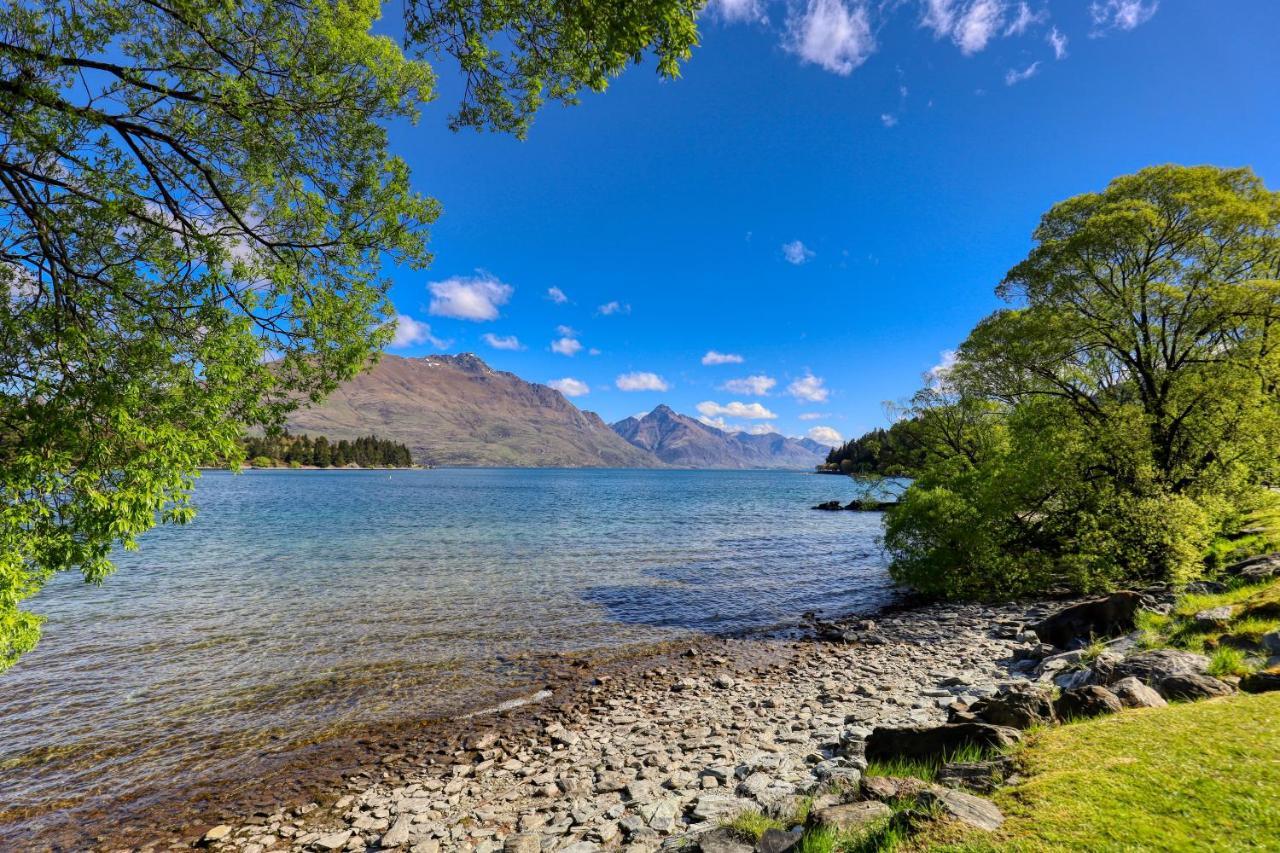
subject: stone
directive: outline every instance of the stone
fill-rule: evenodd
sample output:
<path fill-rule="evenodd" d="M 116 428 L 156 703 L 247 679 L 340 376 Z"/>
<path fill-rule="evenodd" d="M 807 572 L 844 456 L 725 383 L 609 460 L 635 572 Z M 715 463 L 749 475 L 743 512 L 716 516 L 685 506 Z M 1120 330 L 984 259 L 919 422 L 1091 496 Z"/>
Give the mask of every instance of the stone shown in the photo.
<path fill-rule="evenodd" d="M 541 849 L 541 838 L 538 834 L 525 832 L 511 835 L 506 838 L 503 845 L 503 853 L 539 853 Z"/>
<path fill-rule="evenodd" d="M 871 760 L 902 758 L 911 759 L 927 759 L 952 754 L 965 747 L 992 748 L 1004 748 L 1020 742 L 1021 734 L 1017 729 L 977 722 L 961 722 L 932 727 L 876 727 L 867 741 L 866 757 Z"/>
<path fill-rule="evenodd" d="M 1131 708 L 1156 707 L 1165 707 L 1167 703 L 1163 697 L 1154 689 L 1144 684 L 1135 677 L 1129 676 L 1111 684 L 1109 688 L 1116 696 L 1124 707 Z"/>
<path fill-rule="evenodd" d="M 597 844 L 586 841 L 579 841 L 560 848 L 561 853 L 595 853 L 601 848 Z"/>
<path fill-rule="evenodd" d="M 1249 558 L 1227 566 L 1223 571 L 1228 575 L 1241 578 L 1249 582 L 1259 582 L 1280 576 L 1280 552 L 1279 552 Z"/>
<path fill-rule="evenodd" d="M 400 816 L 380 840 L 380 846 L 389 849 L 403 846 L 409 843 L 413 816 L 407 815 Z"/>
<path fill-rule="evenodd" d="M 1194 626 L 1197 630 L 1206 631 L 1218 629 L 1225 629 L 1235 615 L 1237 608 L 1231 605 L 1222 605 L 1222 606 L 1201 610 L 1194 615 Z"/>
<path fill-rule="evenodd" d="M 1012 770 L 1011 763 L 1006 757 L 986 761 L 967 763 L 948 763 L 937 771 L 936 779 L 939 784 L 951 788 L 965 788 L 983 793 L 991 793 L 1005 780 Z"/>
<path fill-rule="evenodd" d="M 411 849 L 411 853 L 439 853 L 440 849 L 440 842 L 436 839 L 426 839 L 415 844 Z"/>
<path fill-rule="evenodd" d="M 984 722 L 999 726 L 1021 729 L 1052 723 L 1055 718 L 1051 694 L 1046 690 L 1028 685 L 1010 686 L 995 696 L 980 699 L 968 708 L 968 712 Z"/>
<path fill-rule="evenodd" d="M 734 687 L 735 683 L 734 679 L 727 674 L 721 673 L 714 678 L 713 685 L 718 688 L 727 690 Z"/>
<path fill-rule="evenodd" d="M 1169 649 L 1159 649 L 1131 654 L 1114 667 L 1111 677 L 1113 681 L 1131 676 L 1148 685 L 1156 685 L 1171 675 L 1192 674 L 1206 674 L 1209 661 L 1207 657 L 1193 653 Z"/>
<path fill-rule="evenodd" d="M 1280 655 L 1280 630 L 1265 633 L 1260 639 L 1260 644 L 1265 651 L 1272 655 Z"/>
<path fill-rule="evenodd" d="M 602 771 L 597 775 L 594 788 L 596 793 L 606 793 L 623 791 L 635 777 L 633 773 L 628 773 L 617 771 Z"/>
<path fill-rule="evenodd" d="M 324 835 L 314 841 L 311 845 L 317 850 L 327 852 L 343 850 L 346 846 L 352 835 L 352 831 L 343 831 Z"/>
<path fill-rule="evenodd" d="M 990 832 L 999 829 L 1004 821 L 1004 816 L 998 807 L 991 801 L 957 790 L 944 789 L 940 791 L 927 791 L 921 794 L 918 801 L 921 806 L 939 808 L 944 815 L 974 828 Z"/>
<path fill-rule="evenodd" d="M 703 834 L 697 838 L 698 849 L 703 853 L 752 853 L 752 847 L 728 830 L 724 828 L 717 828 Z"/>
<path fill-rule="evenodd" d="M 213 827 L 205 833 L 202 839 L 205 843 L 210 843 L 222 840 L 230 835 L 232 831 L 232 827 L 228 825 L 222 824 Z"/>
<path fill-rule="evenodd" d="M 1143 595 L 1132 591 L 1123 591 L 1101 598 L 1083 602 L 1056 612 L 1030 627 L 1042 641 L 1065 649 L 1072 641 L 1115 636 L 1134 630 L 1136 613 L 1143 603 Z"/>
<path fill-rule="evenodd" d="M 1240 687 L 1243 691 L 1251 693 L 1262 693 L 1280 690 L 1280 668 L 1274 668 L 1248 674 L 1241 679 Z"/>
<path fill-rule="evenodd" d="M 1123 706 L 1119 698 L 1109 690 L 1096 684 L 1065 690 L 1055 702 L 1055 712 L 1061 720 L 1085 719 L 1118 712 L 1122 710 Z"/>
<path fill-rule="evenodd" d="M 1159 691 L 1167 700 L 1182 700 L 1193 701 L 1201 699 L 1232 695 L 1235 691 L 1229 684 L 1212 676 L 1195 673 L 1171 675 L 1161 680 L 1158 686 Z"/>
<path fill-rule="evenodd" d="M 892 809 L 881 800 L 869 800 L 832 806 L 818 810 L 812 814 L 811 821 L 815 826 L 843 832 L 860 829 L 871 823 L 892 816 Z"/>
<path fill-rule="evenodd" d="M 861 793 L 865 799 L 886 802 L 894 800 L 916 799 L 924 791 L 940 787 L 913 777 L 870 776 L 862 778 Z"/>
<path fill-rule="evenodd" d="M 754 804 L 748 800 L 742 799 L 735 796 L 717 795 L 701 795 L 695 800 L 690 813 L 693 818 L 698 821 L 729 821 L 746 811 L 755 808 Z"/>
<path fill-rule="evenodd" d="M 785 831 L 775 828 L 768 828 L 761 836 L 755 848 L 758 853 L 786 853 L 794 848 L 801 838 L 801 833 Z"/>

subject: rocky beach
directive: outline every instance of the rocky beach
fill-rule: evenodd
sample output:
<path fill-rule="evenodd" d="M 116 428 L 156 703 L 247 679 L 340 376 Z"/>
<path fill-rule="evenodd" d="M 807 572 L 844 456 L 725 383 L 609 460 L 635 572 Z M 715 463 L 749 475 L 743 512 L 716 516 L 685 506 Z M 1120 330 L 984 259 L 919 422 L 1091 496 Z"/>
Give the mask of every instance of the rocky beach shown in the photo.
<path fill-rule="evenodd" d="M 804 636 L 781 639 L 706 639 L 610 674 L 606 666 L 536 703 L 461 721 L 449 739 L 405 743 L 403 749 L 346 778 L 344 786 L 313 802 L 251 815 L 141 846 L 153 850 L 199 846 L 222 851 L 360 851 L 374 849 L 433 851 L 653 850 L 701 837 L 745 809 L 785 815 L 804 796 L 842 782 L 855 784 L 866 761 L 847 747 L 878 728 L 943 724 L 951 707 L 970 704 L 1030 678 L 1025 661 L 1042 645 L 1026 627 L 1063 603 L 995 605 L 927 605 L 845 623 L 811 623 Z"/>

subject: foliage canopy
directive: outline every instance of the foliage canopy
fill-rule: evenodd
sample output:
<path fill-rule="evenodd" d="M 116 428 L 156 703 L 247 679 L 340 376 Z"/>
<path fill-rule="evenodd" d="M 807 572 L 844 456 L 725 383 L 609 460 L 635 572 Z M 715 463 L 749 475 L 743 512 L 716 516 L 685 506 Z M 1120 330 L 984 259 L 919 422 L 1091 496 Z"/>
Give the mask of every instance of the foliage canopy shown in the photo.
<path fill-rule="evenodd" d="M 1255 504 L 1262 488 L 1276 481 L 1280 425 L 1280 198 L 1247 169 L 1161 166 L 1116 179 L 1102 192 L 1078 196 L 1056 205 L 1042 218 L 1031 254 L 1008 273 L 997 292 L 1016 305 L 983 319 L 960 348 L 956 366 L 941 382 L 915 396 L 914 411 L 935 435 L 930 461 L 887 521 L 886 536 L 897 577 L 923 590 L 945 594 L 1004 595 L 1058 585 L 1088 590 L 1127 581 L 1181 581 L 1196 571 L 1209 538 Z"/>

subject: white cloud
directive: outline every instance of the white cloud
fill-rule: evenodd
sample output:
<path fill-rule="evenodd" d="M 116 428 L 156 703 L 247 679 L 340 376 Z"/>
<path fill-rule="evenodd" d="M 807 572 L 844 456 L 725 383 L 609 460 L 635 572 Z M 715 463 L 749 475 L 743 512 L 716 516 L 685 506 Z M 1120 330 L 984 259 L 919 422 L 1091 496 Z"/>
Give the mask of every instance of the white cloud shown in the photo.
<path fill-rule="evenodd" d="M 782 245 L 782 251 L 784 258 L 790 263 L 794 265 L 800 265 L 815 257 L 816 253 L 805 245 L 801 240 L 798 239 Z"/>
<path fill-rule="evenodd" d="M 865 0 L 859 0 L 851 7 L 843 0 L 807 0 L 803 8 L 795 4 L 789 12 L 784 47 L 799 56 L 803 61 L 815 64 L 836 74 L 847 75 L 866 61 L 876 48 Z"/>
<path fill-rule="evenodd" d="M 808 430 L 807 435 L 810 439 L 820 443 L 832 446 L 836 446 L 842 443 L 843 439 L 840 433 L 832 427 L 826 426 L 815 426 Z"/>
<path fill-rule="evenodd" d="M 551 349 L 553 352 L 567 356 L 572 356 L 581 351 L 582 345 L 577 339 L 566 336 L 556 340 L 551 343 Z"/>
<path fill-rule="evenodd" d="M 765 0 L 709 0 L 705 8 L 714 17 L 726 23 L 750 23 L 755 22 L 766 23 L 768 19 L 765 10 Z"/>
<path fill-rule="evenodd" d="M 887 128 L 891 128 L 897 125 L 899 120 L 894 114 L 885 113 L 880 116 L 882 124 Z"/>
<path fill-rule="evenodd" d="M 758 396 L 765 396 L 776 384 L 776 379 L 765 375 L 752 375 L 746 377 L 728 380 L 721 386 L 722 390 L 734 393 Z"/>
<path fill-rule="evenodd" d="M 606 316 L 617 314 L 630 314 L 632 307 L 628 304 L 623 304 L 615 300 L 599 306 L 597 310 L 599 314 Z"/>
<path fill-rule="evenodd" d="M 588 350 L 588 354 L 591 356 L 598 356 L 602 354 L 602 351 L 597 348 L 593 347 Z"/>
<path fill-rule="evenodd" d="M 802 421 L 808 421 L 819 420 L 831 416 L 826 413 L 809 412 L 798 415 L 798 419 Z"/>
<path fill-rule="evenodd" d="M 714 418 L 703 415 L 699 415 L 698 421 L 704 424 L 721 430 L 726 432 L 735 433 L 742 431 L 741 427 L 727 423 L 723 418 Z"/>
<path fill-rule="evenodd" d="M 954 26 L 956 14 L 954 7 L 954 0 L 926 0 L 924 14 L 921 20 L 921 26 L 932 30 L 937 38 L 942 38 L 950 35 Z"/>
<path fill-rule="evenodd" d="M 757 435 L 780 434 L 773 426 L 766 424 L 757 424 L 752 426 L 746 431 L 752 435 Z"/>
<path fill-rule="evenodd" d="M 558 287 L 552 287 L 548 288 L 546 298 L 557 304 L 563 304 L 569 301 L 567 295 Z"/>
<path fill-rule="evenodd" d="M 1010 69 L 1006 72 L 1005 79 L 1006 86 L 1012 86 L 1024 81 L 1036 75 L 1040 65 L 1040 61 L 1035 61 L 1024 69 Z"/>
<path fill-rule="evenodd" d="M 402 348 L 429 343 L 439 348 L 446 348 L 449 343 L 432 335 L 430 325 L 417 320 L 408 315 L 401 314 L 396 317 L 394 337 L 389 346 L 393 348 Z"/>
<path fill-rule="evenodd" d="M 569 377 L 548 381 L 548 386 L 558 391 L 567 397 L 576 397 L 588 394 L 590 390 L 588 384 L 580 380 Z"/>
<path fill-rule="evenodd" d="M 633 372 L 619 375 L 616 379 L 615 384 L 618 389 L 625 391 L 667 391 L 670 387 L 666 381 L 656 374 L 651 372 Z"/>
<path fill-rule="evenodd" d="M 769 419 L 777 419 L 777 415 L 759 403 L 746 403 L 735 401 L 723 405 L 710 401 L 703 401 L 696 406 L 699 413 L 708 417 L 724 416 L 754 420 Z"/>
<path fill-rule="evenodd" d="M 499 336 L 492 333 L 485 333 L 482 337 L 483 341 L 492 348 L 500 350 L 520 350 L 525 348 L 520 343 L 517 337 L 513 335 L 505 336 Z"/>
<path fill-rule="evenodd" d="M 728 353 L 723 353 L 713 350 L 709 350 L 701 359 L 701 364 L 710 366 L 714 365 L 737 364 L 743 363 L 744 359 L 741 355 Z"/>
<path fill-rule="evenodd" d="M 557 334 L 568 337 L 576 337 L 579 333 L 569 325 L 561 324 L 556 327 Z"/>
<path fill-rule="evenodd" d="M 1090 3 L 1089 11 L 1096 29 L 1096 35 L 1106 29 L 1132 30 L 1151 19 L 1158 11 L 1159 0 L 1103 0 Z"/>
<path fill-rule="evenodd" d="M 794 381 L 787 387 L 787 392 L 796 399 L 803 402 L 824 402 L 828 399 L 829 391 L 824 386 L 824 380 L 808 372 L 805 376 Z"/>
<path fill-rule="evenodd" d="M 477 321 L 495 320 L 499 315 L 498 306 L 506 304 L 514 291 L 513 287 L 503 283 L 488 273 L 481 271 L 474 277 L 457 276 L 443 281 L 429 283 L 428 288 L 433 297 L 429 306 L 429 313 L 433 315 Z"/>
<path fill-rule="evenodd" d="M 1067 36 L 1054 27 L 1046 38 L 1053 49 L 1054 53 L 1055 59 L 1060 60 L 1064 59 L 1067 55 L 1067 48 L 1068 40 Z"/>
<path fill-rule="evenodd" d="M 1046 7 L 1039 12 L 1033 13 L 1028 3 L 1023 0 L 1019 1 L 1015 18 L 1010 23 L 1004 31 L 1004 36 L 1018 36 L 1024 34 L 1032 25 L 1044 22 L 1048 17 L 1048 8 Z"/>
<path fill-rule="evenodd" d="M 940 361 L 925 374 L 925 379 L 931 386 L 938 387 L 945 384 L 949 375 L 957 363 L 958 353 L 954 350 L 945 350 L 940 355 Z"/>
<path fill-rule="evenodd" d="M 953 39 L 965 55 L 972 55 L 983 50 L 992 38 L 999 30 L 1002 22 L 1003 8 L 1001 0 L 974 0 L 957 19 L 953 33 Z"/>

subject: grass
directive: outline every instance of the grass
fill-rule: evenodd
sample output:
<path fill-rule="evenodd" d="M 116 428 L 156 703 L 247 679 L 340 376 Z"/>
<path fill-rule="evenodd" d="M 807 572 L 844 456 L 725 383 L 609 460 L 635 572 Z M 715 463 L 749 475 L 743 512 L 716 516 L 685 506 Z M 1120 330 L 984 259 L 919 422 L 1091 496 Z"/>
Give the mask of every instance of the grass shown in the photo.
<path fill-rule="evenodd" d="M 1143 611 L 1138 614 L 1137 626 L 1142 635 L 1140 642 L 1146 648 L 1170 647 L 1211 655 L 1213 659 L 1211 673 L 1217 675 L 1243 675 L 1255 668 L 1262 656 L 1257 656 L 1251 662 L 1249 652 L 1259 648 L 1262 635 L 1280 628 L 1280 581 L 1270 581 L 1259 584 L 1237 586 L 1222 593 L 1184 595 L 1177 602 L 1172 613 L 1163 615 Z M 1224 605 L 1234 606 L 1237 612 L 1225 628 L 1206 628 L 1197 624 L 1194 619 L 1196 612 Z"/>
<path fill-rule="evenodd" d="M 1223 646 L 1216 649 L 1211 657 L 1208 669 L 1208 674 L 1220 677 L 1225 676 L 1242 676 L 1248 674 L 1252 669 L 1246 662 L 1245 654 L 1240 649 L 1228 646 Z"/>
<path fill-rule="evenodd" d="M 1249 535 L 1219 536 L 1210 544 L 1206 556 L 1206 565 L 1212 570 L 1220 568 L 1250 556 L 1280 550 L 1280 499 L 1268 494 L 1264 503 L 1243 515 L 1236 523 L 1237 530 L 1264 528 L 1263 532 Z"/>
<path fill-rule="evenodd" d="M 911 841 L 910 849 L 951 851 L 1128 850 L 1175 851 L 1280 849 L 1280 707 L 1280 692 L 1138 710 L 1040 731 L 1020 754 L 1028 774 L 1026 782 L 999 792 L 995 799 L 1009 820 L 996 835 L 958 834 L 955 827 L 941 824 Z"/>
<path fill-rule="evenodd" d="M 863 775 L 870 776 L 914 777 L 929 782 L 935 781 L 938 770 L 945 764 L 954 763 L 970 763 L 982 761 L 992 757 L 997 753 L 974 746 L 964 746 L 952 752 L 931 760 L 913 760 L 898 758 L 890 760 L 880 760 L 870 761 Z"/>
<path fill-rule="evenodd" d="M 767 830 L 773 829 L 785 830 L 789 828 L 781 821 L 770 817 L 757 810 L 749 810 L 741 813 L 723 825 L 735 834 L 745 839 L 755 842 L 759 840 Z"/>

